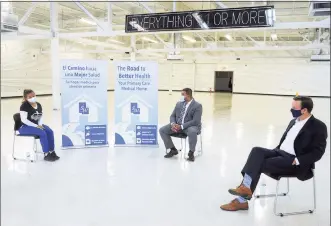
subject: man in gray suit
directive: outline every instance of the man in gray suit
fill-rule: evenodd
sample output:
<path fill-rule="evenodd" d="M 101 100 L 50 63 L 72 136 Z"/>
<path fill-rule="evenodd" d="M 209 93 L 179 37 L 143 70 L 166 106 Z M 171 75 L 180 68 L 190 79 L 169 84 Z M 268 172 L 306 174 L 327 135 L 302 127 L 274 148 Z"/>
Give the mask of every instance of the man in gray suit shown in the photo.
<path fill-rule="evenodd" d="M 165 155 L 164 158 L 170 158 L 178 154 L 178 150 L 175 147 L 171 138 L 171 135 L 178 133 L 183 133 L 187 135 L 189 140 L 189 146 L 190 150 L 188 154 L 189 158 L 188 159 L 190 162 L 195 160 L 194 153 L 197 142 L 197 136 L 201 129 L 202 105 L 194 100 L 192 96 L 192 90 L 189 88 L 184 88 L 182 92 L 181 100 L 177 103 L 170 117 L 170 124 L 164 126 L 160 128 L 159 132 L 162 139 L 165 145 L 166 149 L 170 149 L 170 152 Z"/>

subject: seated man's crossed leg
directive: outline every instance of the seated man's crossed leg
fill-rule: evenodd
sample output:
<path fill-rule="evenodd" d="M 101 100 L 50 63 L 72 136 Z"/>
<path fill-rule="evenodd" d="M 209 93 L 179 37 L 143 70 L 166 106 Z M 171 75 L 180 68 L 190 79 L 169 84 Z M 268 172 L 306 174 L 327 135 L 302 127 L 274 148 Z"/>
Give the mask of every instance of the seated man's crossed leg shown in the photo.
<path fill-rule="evenodd" d="M 254 147 L 250 153 L 246 163 L 241 172 L 243 176 L 242 183 L 238 187 L 233 189 L 229 189 L 229 193 L 238 197 L 227 204 L 221 206 L 220 208 L 227 211 L 248 210 L 248 204 L 247 200 L 251 199 L 260 178 L 261 173 L 270 174 L 295 176 L 299 174 L 300 170 L 296 165 L 293 165 L 293 163 L 295 156 L 281 150 L 275 149 L 274 150 L 258 147 Z"/>
<path fill-rule="evenodd" d="M 257 186 L 261 173 L 296 177 L 301 180 L 305 180 L 310 179 L 313 175 L 312 170 L 314 167 L 315 162 L 319 161 L 325 153 L 327 135 L 327 129 L 326 125 L 311 114 L 313 107 L 313 100 L 309 97 L 297 96 L 293 98 L 291 111 L 293 118 L 290 122 L 280 141 L 279 145 L 273 150 L 257 147 L 253 148 L 248 158 L 246 163 L 241 172 L 243 176 L 243 181 L 237 188 L 228 190 L 230 193 L 239 197 L 229 203 L 221 206 L 220 208 L 227 211 L 248 210 L 248 200 L 250 200 Z"/>

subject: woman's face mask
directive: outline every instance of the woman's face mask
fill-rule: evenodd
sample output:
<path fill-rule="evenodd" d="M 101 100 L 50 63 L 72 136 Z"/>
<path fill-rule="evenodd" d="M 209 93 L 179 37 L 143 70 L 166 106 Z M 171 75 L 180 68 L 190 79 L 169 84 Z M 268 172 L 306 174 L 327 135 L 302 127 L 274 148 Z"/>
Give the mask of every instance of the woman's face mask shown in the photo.
<path fill-rule="evenodd" d="M 36 96 L 33 97 L 26 100 L 29 102 L 30 103 L 36 103 Z"/>

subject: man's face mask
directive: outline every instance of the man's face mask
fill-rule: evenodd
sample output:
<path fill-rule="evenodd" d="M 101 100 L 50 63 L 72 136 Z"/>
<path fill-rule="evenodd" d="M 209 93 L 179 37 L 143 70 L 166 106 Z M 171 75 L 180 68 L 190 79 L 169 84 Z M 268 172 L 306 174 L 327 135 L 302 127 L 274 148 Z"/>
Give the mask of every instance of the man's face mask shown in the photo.
<path fill-rule="evenodd" d="M 185 101 L 185 97 L 182 95 L 179 100 L 180 102 L 184 102 Z"/>
<path fill-rule="evenodd" d="M 302 115 L 301 108 L 300 110 L 296 110 L 292 108 L 291 111 L 293 117 L 296 118 L 300 117 Z"/>

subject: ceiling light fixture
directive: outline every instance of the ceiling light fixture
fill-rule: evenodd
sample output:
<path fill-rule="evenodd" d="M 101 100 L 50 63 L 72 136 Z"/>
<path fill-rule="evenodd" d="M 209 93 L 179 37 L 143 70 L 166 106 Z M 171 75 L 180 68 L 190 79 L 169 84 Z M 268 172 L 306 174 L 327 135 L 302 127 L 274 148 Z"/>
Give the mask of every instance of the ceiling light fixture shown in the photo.
<path fill-rule="evenodd" d="M 126 43 L 116 40 L 112 39 L 108 39 L 108 42 L 111 42 L 120 44 L 124 44 Z"/>
<path fill-rule="evenodd" d="M 139 31 L 144 31 L 145 29 L 140 26 L 136 21 L 130 21 L 129 24 L 133 27 L 137 29 Z"/>
<path fill-rule="evenodd" d="M 230 41 L 232 41 L 232 38 L 230 34 L 226 34 L 224 37 L 228 39 Z"/>
<path fill-rule="evenodd" d="M 276 33 L 272 33 L 271 36 L 270 36 L 273 41 L 277 40 L 277 38 L 278 38 Z"/>
<path fill-rule="evenodd" d="M 81 22 L 92 25 L 96 25 L 96 23 L 92 21 L 88 20 L 84 18 L 80 18 L 80 22 Z"/>
<path fill-rule="evenodd" d="M 143 40 L 155 43 L 159 43 L 155 40 L 147 37 L 143 37 L 140 39 L 144 39 Z"/>
<path fill-rule="evenodd" d="M 197 41 L 195 39 L 189 36 L 182 36 L 183 39 L 190 42 L 194 43 Z"/>
<path fill-rule="evenodd" d="M 194 12 L 196 13 L 192 13 L 192 15 L 198 23 L 201 28 L 205 29 L 209 29 L 208 25 L 206 23 L 201 17 L 199 14 L 200 13 Z"/>

